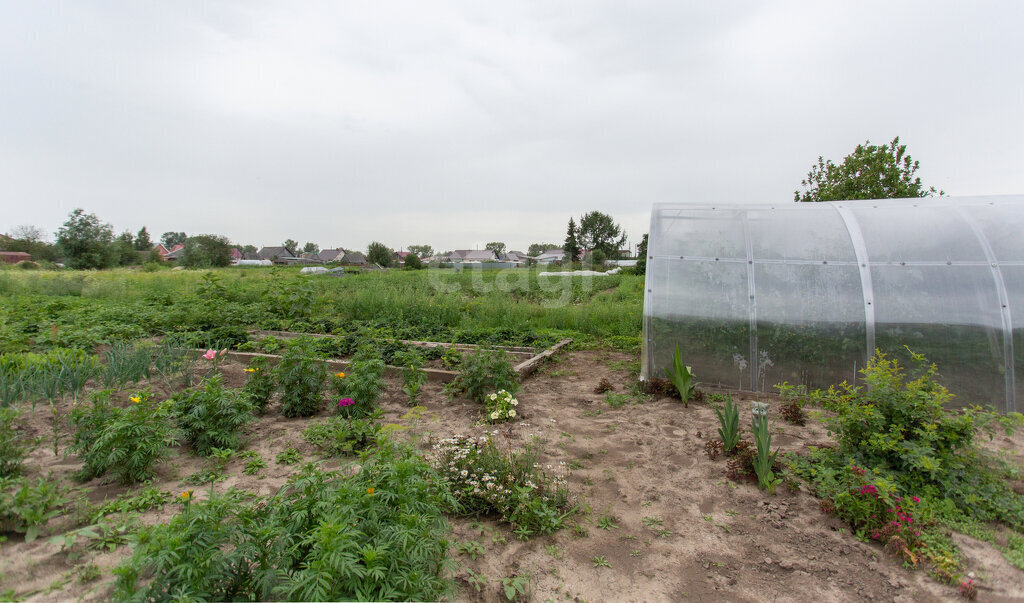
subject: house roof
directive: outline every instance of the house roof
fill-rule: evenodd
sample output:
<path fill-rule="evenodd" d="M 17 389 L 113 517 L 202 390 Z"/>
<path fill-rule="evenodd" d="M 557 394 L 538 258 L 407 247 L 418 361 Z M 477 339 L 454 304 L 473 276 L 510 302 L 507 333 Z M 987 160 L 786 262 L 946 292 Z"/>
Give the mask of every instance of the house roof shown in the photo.
<path fill-rule="evenodd" d="M 285 247 L 264 247 L 257 254 L 260 259 L 265 259 L 272 260 L 276 258 L 279 259 L 284 259 L 295 258 L 294 254 Z"/>
<path fill-rule="evenodd" d="M 499 259 L 493 250 L 455 250 L 448 256 L 452 259 L 460 259 L 464 261 L 493 261 Z"/>
<path fill-rule="evenodd" d="M 242 254 L 242 259 L 247 260 L 260 260 L 258 252 L 251 251 L 247 251 Z"/>
<path fill-rule="evenodd" d="M 345 251 L 339 248 L 337 249 L 324 249 L 320 251 L 318 255 L 320 260 L 327 262 L 336 261 L 340 260 L 343 255 L 344 257 Z"/>
<path fill-rule="evenodd" d="M 518 262 L 524 261 L 529 259 L 527 255 L 520 251 L 509 251 L 504 254 L 502 259 L 503 261 Z"/>
<path fill-rule="evenodd" d="M 152 248 L 153 250 L 158 252 L 161 256 L 165 255 L 170 251 L 162 244 L 157 244 Z"/>
<path fill-rule="evenodd" d="M 404 260 L 404 259 L 410 255 L 410 252 L 404 251 L 398 251 L 396 252 L 395 253 L 395 257 L 396 256 Z"/>
<path fill-rule="evenodd" d="M 538 255 L 536 259 L 540 260 L 545 259 L 554 259 L 559 260 L 563 258 L 565 254 L 564 250 L 559 248 L 554 249 L 549 249 Z"/>
<path fill-rule="evenodd" d="M 233 247 L 231 250 L 230 254 L 233 260 L 234 259 L 242 259 L 242 254 L 237 247 Z"/>
<path fill-rule="evenodd" d="M 369 263 L 367 259 L 361 252 L 355 251 L 346 251 L 342 259 L 342 263 L 353 264 L 367 264 Z"/>

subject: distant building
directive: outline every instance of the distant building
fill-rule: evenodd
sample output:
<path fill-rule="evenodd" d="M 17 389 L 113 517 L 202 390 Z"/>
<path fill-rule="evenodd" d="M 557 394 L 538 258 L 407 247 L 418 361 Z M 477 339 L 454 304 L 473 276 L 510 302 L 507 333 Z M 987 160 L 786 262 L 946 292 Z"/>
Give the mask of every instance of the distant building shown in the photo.
<path fill-rule="evenodd" d="M 233 247 L 230 252 L 230 256 L 232 261 L 237 261 L 243 259 L 243 255 L 237 247 Z"/>
<path fill-rule="evenodd" d="M 493 250 L 456 250 L 447 255 L 440 258 L 442 262 L 458 264 L 459 263 L 471 263 L 494 262 L 499 261 L 499 258 Z"/>
<path fill-rule="evenodd" d="M 410 254 L 410 252 L 402 251 L 396 251 L 393 255 L 393 262 L 399 264 L 403 263 Z"/>
<path fill-rule="evenodd" d="M 560 262 L 563 260 L 565 253 L 563 249 L 557 248 L 547 250 L 535 257 L 538 264 L 550 264 L 556 262 Z"/>
<path fill-rule="evenodd" d="M 368 266 L 369 262 L 363 253 L 356 251 L 346 251 L 342 257 L 341 264 L 363 266 Z"/>
<path fill-rule="evenodd" d="M 30 253 L 22 252 L 0 251 L 0 258 L 4 263 L 15 264 L 24 261 L 32 261 Z"/>
<path fill-rule="evenodd" d="M 264 247 L 257 253 L 258 259 L 269 260 L 277 264 L 283 264 L 294 263 L 298 258 L 289 250 L 285 247 Z"/>
<path fill-rule="evenodd" d="M 530 258 L 524 253 L 520 251 L 508 251 L 501 257 L 501 261 L 511 263 L 517 265 L 526 264 Z"/>
<path fill-rule="evenodd" d="M 321 250 L 318 254 L 319 259 L 323 262 L 336 262 L 341 260 L 345 253 L 344 249 L 337 248 L 335 249 L 327 249 Z"/>
<path fill-rule="evenodd" d="M 156 251 L 160 256 L 163 260 L 170 251 L 162 244 L 158 244 L 153 247 L 153 251 Z"/>
<path fill-rule="evenodd" d="M 172 247 L 163 257 L 164 260 L 171 261 L 176 261 L 182 258 L 184 254 L 184 244 L 179 244 Z"/>

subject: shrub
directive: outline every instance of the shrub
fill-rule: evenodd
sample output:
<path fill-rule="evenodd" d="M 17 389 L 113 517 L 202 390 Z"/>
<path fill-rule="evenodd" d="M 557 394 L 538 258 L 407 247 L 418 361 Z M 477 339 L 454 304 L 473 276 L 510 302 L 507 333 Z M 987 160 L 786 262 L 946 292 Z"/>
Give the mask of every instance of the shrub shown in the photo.
<path fill-rule="evenodd" d="M 111 406 L 101 395 L 91 408 L 82 408 L 77 415 L 73 414 L 72 421 L 78 428 L 74 437 L 73 449 L 82 455 L 84 463 L 83 477 L 90 478 L 112 471 L 121 483 L 127 484 L 145 481 L 153 476 L 153 466 L 167 455 L 169 446 L 177 443 L 169 412 L 169 404 L 156 404 L 149 390 L 143 390 L 132 397 L 128 406 L 123 408 Z"/>
<path fill-rule="evenodd" d="M 236 449 L 241 447 L 243 440 L 239 430 L 253 420 L 252 407 L 247 399 L 236 392 L 224 387 L 222 374 L 212 377 L 200 383 L 201 389 L 180 392 L 172 398 L 172 412 L 185 440 L 201 455 L 208 456 L 213 448 Z"/>
<path fill-rule="evenodd" d="M 357 419 L 350 419 L 339 416 L 332 417 L 313 423 L 302 432 L 303 438 L 309 443 L 322 449 L 329 455 L 345 455 L 361 451 L 375 444 L 383 428 L 378 421 L 382 413 L 378 411 L 365 418 Z"/>
<path fill-rule="evenodd" d="M 327 378 L 327 365 L 313 356 L 313 343 L 308 337 L 299 337 L 290 341 L 275 372 L 281 393 L 282 414 L 287 417 L 301 417 L 315 415 L 322 407 L 324 390 Z"/>
<path fill-rule="evenodd" d="M 273 395 L 276 385 L 273 372 L 270 368 L 265 357 L 254 357 L 245 371 L 247 375 L 247 381 L 241 393 L 259 414 L 263 414 Z"/>
<path fill-rule="evenodd" d="M 386 384 L 382 377 L 385 365 L 372 348 L 364 347 L 353 357 L 350 367 L 350 371 L 342 377 L 334 376 L 334 390 L 338 395 L 344 397 L 339 402 L 336 408 L 339 415 L 349 418 L 357 418 L 369 416 L 379 408 L 378 399 L 386 388 Z"/>
<path fill-rule="evenodd" d="M 43 527 L 53 518 L 60 515 L 60 508 L 69 501 L 64 496 L 65 492 L 55 480 L 48 478 L 39 478 L 34 485 L 22 478 L 0 478 L 0 532 L 12 532 L 23 533 L 27 542 L 35 540 Z"/>
<path fill-rule="evenodd" d="M 489 423 L 497 423 L 515 420 L 517 414 L 518 400 L 512 394 L 505 390 L 501 390 L 488 396 L 485 403 L 485 421 Z"/>
<path fill-rule="evenodd" d="M 112 406 L 110 401 L 113 391 L 108 389 L 90 393 L 90 403 L 84 403 L 74 406 L 70 415 L 70 423 L 74 430 L 70 449 L 83 457 L 84 465 L 78 474 L 79 479 L 86 480 L 103 475 L 109 466 L 104 456 L 88 454 L 104 430 L 110 423 L 114 415 L 119 409 Z"/>
<path fill-rule="evenodd" d="M 525 538 L 537 534 L 550 534 L 562 528 L 566 517 L 574 511 L 564 477 L 556 472 L 550 475 L 536 463 L 536 455 L 530 450 L 520 453 L 502 453 L 489 437 L 478 439 L 457 435 L 440 441 L 434 448 L 434 464 L 459 503 L 459 511 L 464 514 L 496 513 L 511 524 L 519 536 Z"/>
<path fill-rule="evenodd" d="M 451 396 L 462 394 L 479 403 L 484 403 L 488 394 L 501 390 L 505 390 L 514 395 L 519 386 L 518 376 L 507 356 L 502 351 L 481 349 L 464 356 L 460 364 L 458 376 L 446 386 L 445 390 Z"/>
<path fill-rule="evenodd" d="M 14 407 L 0 407 L 0 478 L 12 477 L 20 473 L 24 459 L 28 456 L 36 444 L 20 430 L 18 425 L 21 415 L 21 411 Z"/>
<path fill-rule="evenodd" d="M 451 591 L 448 528 L 442 511 L 454 502 L 439 485 L 435 471 L 410 448 L 387 444 L 366 460 L 358 473 L 349 477 L 309 465 L 273 496 L 250 503 L 235 495 L 213 495 L 209 500 L 192 502 L 166 524 L 142 528 L 136 538 L 137 544 L 131 559 L 116 569 L 116 599 L 151 600 L 169 598 L 203 600 L 440 600 Z"/>
<path fill-rule="evenodd" d="M 671 370 L 665 370 L 675 388 L 684 406 L 688 406 L 688 402 L 694 394 L 697 383 L 694 379 L 694 375 L 690 366 L 685 366 L 683 363 L 678 345 L 677 345 L 674 352 L 673 362 L 673 366 Z"/>

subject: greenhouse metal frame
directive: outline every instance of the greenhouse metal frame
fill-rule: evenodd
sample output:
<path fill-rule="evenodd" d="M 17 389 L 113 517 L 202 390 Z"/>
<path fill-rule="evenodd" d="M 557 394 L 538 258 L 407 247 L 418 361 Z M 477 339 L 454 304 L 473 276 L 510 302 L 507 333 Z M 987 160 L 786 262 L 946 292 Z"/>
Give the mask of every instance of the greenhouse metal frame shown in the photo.
<path fill-rule="evenodd" d="M 910 365 L 910 349 L 938 365 L 939 381 L 955 395 L 954 405 L 992 405 L 1003 411 L 1015 411 L 1024 391 L 1024 196 L 942 197 L 768 205 L 655 204 L 652 210 L 645 287 L 641 378 L 665 377 L 676 346 L 701 382 L 755 391 L 769 391 L 779 382 L 823 388 L 842 381 L 861 382 L 861 371 L 876 348 Z"/>

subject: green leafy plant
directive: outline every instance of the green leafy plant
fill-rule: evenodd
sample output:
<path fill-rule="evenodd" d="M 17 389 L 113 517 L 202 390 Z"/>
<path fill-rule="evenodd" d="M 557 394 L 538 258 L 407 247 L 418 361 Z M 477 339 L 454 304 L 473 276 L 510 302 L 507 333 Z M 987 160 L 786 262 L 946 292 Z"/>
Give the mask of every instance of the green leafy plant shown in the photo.
<path fill-rule="evenodd" d="M 339 416 L 331 417 L 313 423 L 303 431 L 302 436 L 307 442 L 324 450 L 327 454 L 339 456 L 358 452 L 376 444 L 382 430 L 382 426 L 377 420 L 382 416 L 382 412 L 378 410 L 369 416 L 361 419 L 350 419 Z"/>
<path fill-rule="evenodd" d="M 442 511 L 454 502 L 440 486 L 432 468 L 409 447 L 387 444 L 366 457 L 359 472 L 352 475 L 324 471 L 310 465 L 272 496 L 250 502 L 241 493 L 211 494 L 208 500 L 196 500 L 167 523 L 139 529 L 132 558 L 113 571 L 117 577 L 114 599 L 160 600 L 172 591 L 177 598 L 195 600 L 440 600 L 451 591 L 448 528 Z"/>
<path fill-rule="evenodd" d="M 611 567 L 611 565 L 604 556 L 594 556 L 591 560 L 594 567 Z"/>
<path fill-rule="evenodd" d="M 253 420 L 252 407 L 248 399 L 223 385 L 223 375 L 218 374 L 201 382 L 200 387 L 194 390 L 178 392 L 172 399 L 172 412 L 185 440 L 200 455 L 209 455 L 214 448 L 236 449 L 241 447 L 243 441 L 241 429 Z"/>
<path fill-rule="evenodd" d="M 0 478 L 0 532 L 15 532 L 25 534 L 25 541 L 30 542 L 36 539 L 49 520 L 60 515 L 60 508 L 69 501 L 65 497 L 65 491 L 54 479 L 40 478 L 33 484 L 23 478 Z"/>
<path fill-rule="evenodd" d="M 86 479 L 102 475 L 108 471 L 113 472 L 121 483 L 136 483 L 152 478 L 154 465 L 168 455 L 168 447 L 177 443 L 168 404 L 158 404 L 147 388 L 132 396 L 127 407 L 115 407 L 109 403 L 109 394 L 95 397 L 91 408 L 81 408 L 72 414 L 72 423 L 76 428 L 72 448 L 82 456 L 84 463 L 82 475 Z"/>
<path fill-rule="evenodd" d="M 666 369 L 666 372 L 676 389 L 683 403 L 688 406 L 688 401 L 693 397 L 697 383 L 694 380 L 694 375 L 690 367 L 683 364 L 680 351 L 678 344 L 674 350 L 673 365 L 671 370 Z"/>
<path fill-rule="evenodd" d="M 526 597 L 529 581 L 528 577 L 524 576 L 503 577 L 501 581 L 504 595 L 508 601 L 514 601 L 520 596 Z"/>
<path fill-rule="evenodd" d="M 151 486 L 135 493 L 126 493 L 112 501 L 106 502 L 92 513 L 91 519 L 92 523 L 96 523 L 107 515 L 115 513 L 127 513 L 142 512 L 154 509 L 161 509 L 165 505 L 173 500 L 173 495 L 169 492 Z"/>
<path fill-rule="evenodd" d="M 467 556 L 474 560 L 479 556 L 484 555 L 484 549 L 480 542 L 475 540 L 456 543 L 455 548 L 458 554 Z"/>
<path fill-rule="evenodd" d="M 281 392 L 282 414 L 287 417 L 302 417 L 315 415 L 322 407 L 324 390 L 327 378 L 327 368 L 324 362 L 315 358 L 312 339 L 305 337 L 299 337 L 290 341 L 275 371 Z"/>
<path fill-rule="evenodd" d="M 457 370 L 461 363 L 463 357 L 461 352 L 457 349 L 453 347 L 449 347 L 445 349 L 441 359 L 442 366 L 449 370 Z"/>
<path fill-rule="evenodd" d="M 409 398 L 408 404 L 415 407 L 418 403 L 418 397 L 423 386 L 427 381 L 427 375 L 423 368 L 423 360 L 420 354 L 413 350 L 409 350 L 397 358 L 402 368 L 401 372 L 403 381 L 402 390 Z"/>
<path fill-rule="evenodd" d="M 480 349 L 464 356 L 459 367 L 459 373 L 455 379 L 445 386 L 445 390 L 450 397 L 462 394 L 479 403 L 484 403 L 489 394 L 496 391 L 505 390 L 514 395 L 518 391 L 519 385 L 518 376 L 506 354 L 499 350 Z"/>
<path fill-rule="evenodd" d="M 299 463 L 303 458 L 301 453 L 296 449 L 290 446 L 276 456 L 276 460 L 277 464 L 292 465 Z"/>
<path fill-rule="evenodd" d="M 729 455 L 733 451 L 740 439 L 739 426 L 739 414 L 738 409 L 730 396 L 726 398 L 723 407 L 713 406 L 719 421 L 720 425 L 718 432 L 723 444 L 724 452 Z"/>
<path fill-rule="evenodd" d="M 18 475 L 21 471 L 23 462 L 35 446 L 35 442 L 22 431 L 19 424 L 22 413 L 20 409 L 13 407 L 0 407 L 0 478 Z"/>
<path fill-rule="evenodd" d="M 757 450 L 752 462 L 754 470 L 757 476 L 760 488 L 765 490 L 772 495 L 776 486 L 782 481 L 776 477 L 773 469 L 778 451 L 771 452 L 771 435 L 767 416 L 759 413 L 752 413 L 752 427 Z"/>
<path fill-rule="evenodd" d="M 255 357 L 245 370 L 247 377 L 246 383 L 242 390 L 242 394 L 259 414 L 264 414 L 277 386 L 274 375 L 265 357 Z"/>
<path fill-rule="evenodd" d="M 243 473 L 247 475 L 258 475 L 261 470 L 267 467 L 267 463 L 260 455 L 256 454 L 256 456 L 248 460 L 244 468 Z"/>

